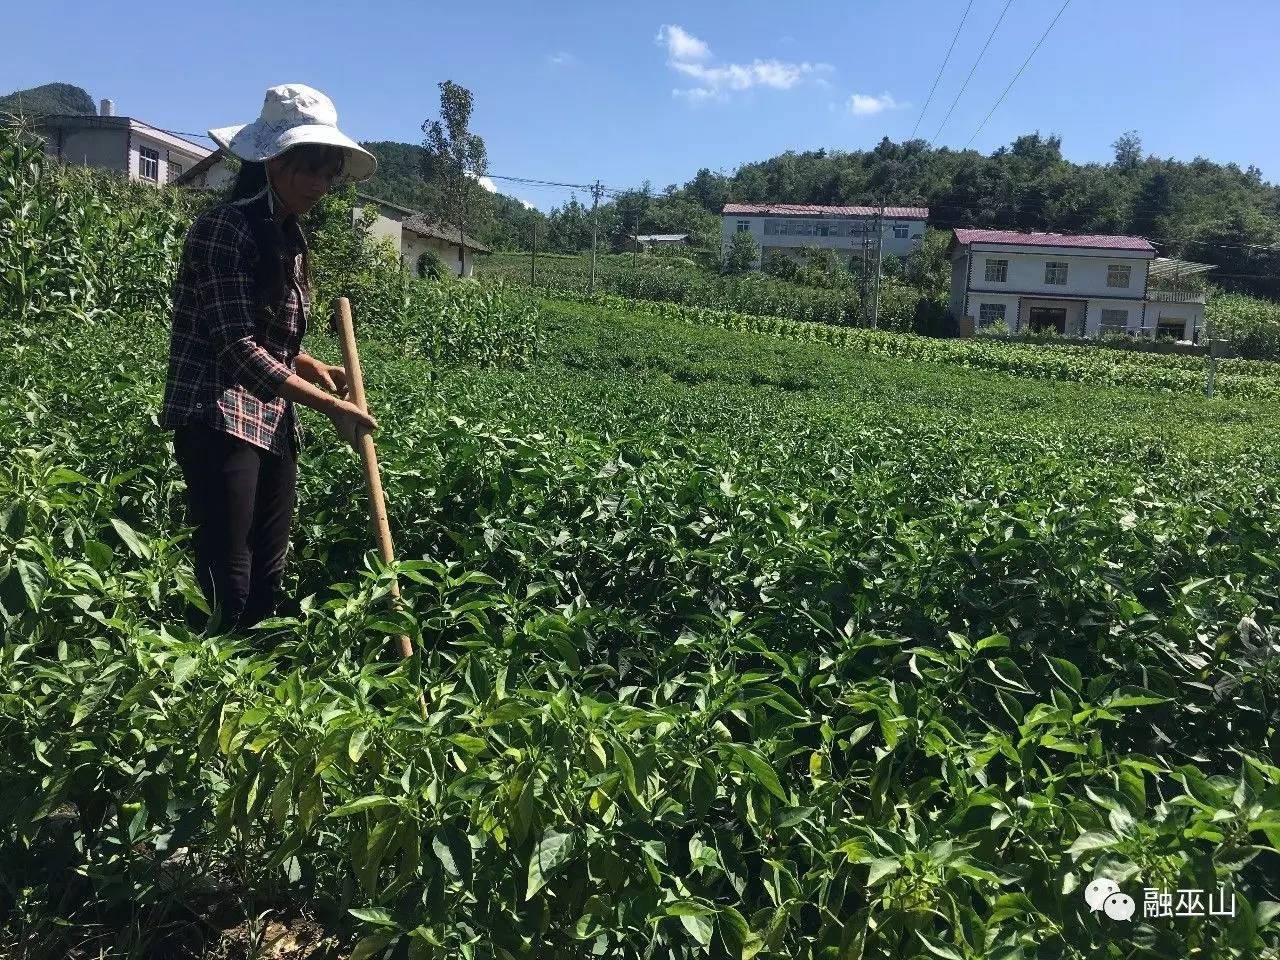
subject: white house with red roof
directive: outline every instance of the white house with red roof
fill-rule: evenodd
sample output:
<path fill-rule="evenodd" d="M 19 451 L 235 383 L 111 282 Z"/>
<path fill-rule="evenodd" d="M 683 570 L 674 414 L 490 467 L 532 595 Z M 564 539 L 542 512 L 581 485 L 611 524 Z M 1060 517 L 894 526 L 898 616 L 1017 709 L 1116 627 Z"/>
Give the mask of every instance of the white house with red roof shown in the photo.
<path fill-rule="evenodd" d="M 957 228 L 949 248 L 952 267 L 950 310 L 964 332 L 1004 326 L 1012 333 L 1052 330 L 1068 336 L 1093 337 L 1112 334 L 1197 340 L 1204 321 L 1204 298 L 1201 294 L 1151 289 L 1152 263 L 1157 261 L 1156 250 L 1146 238 Z"/>
<path fill-rule="evenodd" d="M 905 258 L 922 244 L 928 207 L 883 207 L 816 205 L 727 203 L 722 209 L 722 254 L 727 254 L 735 234 L 745 232 L 754 237 L 761 255 L 754 265 L 757 269 L 775 251 L 799 260 L 806 248 L 827 248 L 836 251 L 842 264 L 868 256 L 873 259 L 876 253 L 877 223 L 882 241 L 882 255 Z"/>

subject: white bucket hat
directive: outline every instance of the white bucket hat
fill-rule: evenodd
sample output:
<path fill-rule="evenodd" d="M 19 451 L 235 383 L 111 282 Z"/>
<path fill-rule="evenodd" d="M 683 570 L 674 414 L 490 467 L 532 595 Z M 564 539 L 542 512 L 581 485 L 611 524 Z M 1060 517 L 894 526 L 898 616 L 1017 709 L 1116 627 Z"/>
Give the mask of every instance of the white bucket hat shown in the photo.
<path fill-rule="evenodd" d="M 375 157 L 338 129 L 336 108 L 328 96 L 305 84 L 290 83 L 267 88 L 260 116 L 254 122 L 209 130 L 209 135 L 219 146 L 243 160 L 254 162 L 266 161 L 281 154 L 292 147 L 304 144 L 321 144 L 339 147 L 345 152 L 345 159 L 340 180 L 344 182 L 363 180 L 373 175 L 378 164 Z"/>

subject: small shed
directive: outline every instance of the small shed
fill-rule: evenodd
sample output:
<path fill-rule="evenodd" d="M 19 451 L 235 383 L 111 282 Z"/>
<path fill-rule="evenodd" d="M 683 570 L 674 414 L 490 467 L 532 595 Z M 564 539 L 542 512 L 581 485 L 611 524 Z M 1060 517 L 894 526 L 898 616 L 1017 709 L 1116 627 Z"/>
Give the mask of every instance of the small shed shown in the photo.
<path fill-rule="evenodd" d="M 490 254 L 491 249 L 471 236 L 464 233 L 456 226 L 438 221 L 420 213 L 402 221 L 401 255 L 410 270 L 416 270 L 419 259 L 428 250 L 436 252 L 457 276 L 468 277 L 472 275 L 474 267 L 473 258 L 474 254 Z"/>
<path fill-rule="evenodd" d="M 626 252 L 647 252 L 656 248 L 668 248 L 688 245 L 690 241 L 689 234 L 685 233 L 665 234 L 631 235 L 624 237 L 620 245 L 622 250 Z"/>

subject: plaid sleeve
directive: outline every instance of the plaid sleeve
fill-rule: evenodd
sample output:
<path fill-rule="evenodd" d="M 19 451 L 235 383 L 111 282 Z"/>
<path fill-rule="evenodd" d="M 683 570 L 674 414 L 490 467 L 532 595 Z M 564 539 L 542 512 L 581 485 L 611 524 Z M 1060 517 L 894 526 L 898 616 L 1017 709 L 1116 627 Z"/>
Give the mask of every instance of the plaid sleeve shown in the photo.
<path fill-rule="evenodd" d="M 189 240 L 197 275 L 196 286 L 208 327 L 206 333 L 222 368 L 228 377 L 265 402 L 275 398 L 292 371 L 268 352 L 255 338 L 255 280 L 251 255 L 253 238 L 243 217 L 233 210 L 223 214 L 202 218 L 193 225 Z"/>

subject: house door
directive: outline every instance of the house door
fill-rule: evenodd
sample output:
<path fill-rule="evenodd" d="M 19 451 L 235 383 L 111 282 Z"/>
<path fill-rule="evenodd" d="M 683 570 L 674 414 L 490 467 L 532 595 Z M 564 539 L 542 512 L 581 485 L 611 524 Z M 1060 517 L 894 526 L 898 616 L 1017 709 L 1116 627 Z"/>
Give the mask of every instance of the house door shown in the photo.
<path fill-rule="evenodd" d="M 1029 325 L 1032 332 L 1042 332 L 1048 329 L 1053 329 L 1064 335 L 1066 331 L 1066 320 L 1067 312 L 1065 308 L 1030 307 L 1029 312 Z"/>
<path fill-rule="evenodd" d="M 1178 319 L 1159 317 L 1156 335 L 1158 339 L 1169 339 L 1180 340 L 1185 338 L 1186 323 L 1184 319 Z"/>

